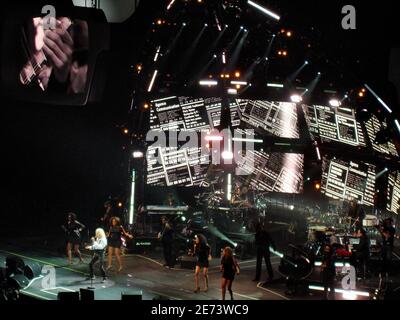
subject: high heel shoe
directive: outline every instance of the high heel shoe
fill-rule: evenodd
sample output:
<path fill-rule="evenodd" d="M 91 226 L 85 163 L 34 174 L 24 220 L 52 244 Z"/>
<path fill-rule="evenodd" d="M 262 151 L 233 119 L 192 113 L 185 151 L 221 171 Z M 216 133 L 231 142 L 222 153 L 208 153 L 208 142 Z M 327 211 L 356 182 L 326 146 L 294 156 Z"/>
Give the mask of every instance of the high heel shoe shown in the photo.
<path fill-rule="evenodd" d="M 199 287 L 195 289 L 194 292 L 194 293 L 198 293 L 200 291 L 200 287 Z"/>

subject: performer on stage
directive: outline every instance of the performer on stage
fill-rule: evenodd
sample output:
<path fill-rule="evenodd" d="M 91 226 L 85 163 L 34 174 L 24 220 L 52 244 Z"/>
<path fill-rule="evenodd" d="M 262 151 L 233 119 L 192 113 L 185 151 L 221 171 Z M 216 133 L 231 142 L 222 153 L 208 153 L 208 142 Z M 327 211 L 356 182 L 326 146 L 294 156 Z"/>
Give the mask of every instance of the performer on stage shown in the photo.
<path fill-rule="evenodd" d="M 355 200 L 351 200 L 353 201 L 350 201 L 349 213 L 348 214 L 349 216 L 352 220 L 352 227 L 355 227 L 355 231 L 363 228 L 363 219 L 364 221 L 366 215 L 364 210 L 362 206 Z"/>
<path fill-rule="evenodd" d="M 204 235 L 200 234 L 195 236 L 195 241 L 193 253 L 197 257 L 197 261 L 195 271 L 195 293 L 198 293 L 200 291 L 199 282 L 199 274 L 203 268 L 204 289 L 204 293 L 208 291 L 208 275 L 209 261 L 211 258 L 211 250 Z"/>
<path fill-rule="evenodd" d="M 326 244 L 323 250 L 323 255 L 321 269 L 321 274 L 322 282 L 324 286 L 324 291 L 325 299 L 328 300 L 330 296 L 335 300 L 335 292 L 334 281 L 336 273 L 335 262 L 335 258 L 333 250 L 330 245 Z"/>
<path fill-rule="evenodd" d="M 72 264 L 72 247 L 75 255 L 78 256 L 80 264 L 83 260 L 80 252 L 79 247 L 81 243 L 81 233 L 85 226 L 77 220 L 77 215 L 71 212 L 67 214 L 67 219 L 65 224 L 60 227 L 65 231 L 66 235 L 66 249 L 68 260 L 68 264 Z"/>
<path fill-rule="evenodd" d="M 113 207 L 111 201 L 106 201 L 104 204 L 105 211 L 103 215 L 100 219 L 102 228 L 105 230 L 109 230 L 110 226 L 110 218 L 114 216 Z"/>
<path fill-rule="evenodd" d="M 237 187 L 232 198 L 232 204 L 237 207 L 245 208 L 249 208 L 253 206 L 254 204 L 254 196 L 252 192 L 250 192 L 247 186 L 242 186 L 241 188 Z"/>
<path fill-rule="evenodd" d="M 133 236 L 126 232 L 121 224 L 119 217 L 112 217 L 110 220 L 110 228 L 108 234 L 108 261 L 107 272 L 112 266 L 112 257 L 114 252 L 118 263 L 118 273 L 123 269 L 122 259 L 121 257 L 122 235 L 132 240 Z"/>
<path fill-rule="evenodd" d="M 257 252 L 256 275 L 253 281 L 259 282 L 260 278 L 262 266 L 262 259 L 264 258 L 266 265 L 268 273 L 268 281 L 272 281 L 273 277 L 273 271 L 270 259 L 270 247 L 276 250 L 275 244 L 267 231 L 262 227 L 261 223 L 257 223 L 256 226 L 255 243 Z"/>
<path fill-rule="evenodd" d="M 173 268 L 175 264 L 175 259 L 173 256 L 172 248 L 173 246 L 173 233 L 174 233 L 173 229 L 166 216 L 161 217 L 162 226 L 162 230 L 158 235 L 158 239 L 162 241 L 165 262 L 164 267 L 171 268 Z"/>
<path fill-rule="evenodd" d="M 106 273 L 104 267 L 104 259 L 105 249 L 107 246 L 107 238 L 103 229 L 102 228 L 98 228 L 97 230 L 96 228 L 96 233 L 95 238 L 92 238 L 92 244 L 86 247 L 87 250 L 92 250 L 93 252 L 93 256 L 91 261 L 89 265 L 90 275 L 91 276 L 87 279 L 89 280 L 93 280 L 95 279 L 94 272 L 94 268 L 93 268 L 95 263 L 99 262 L 99 267 L 101 274 L 103 278 L 102 283 L 103 283 L 107 280 Z"/>
<path fill-rule="evenodd" d="M 233 299 L 233 295 L 232 286 L 236 273 L 238 276 L 240 272 L 240 268 L 233 254 L 233 250 L 229 247 L 225 247 L 221 260 L 221 267 L 222 277 L 221 282 L 222 296 L 222 300 L 225 300 L 226 288 L 227 286 L 232 301 Z"/>
<path fill-rule="evenodd" d="M 177 205 L 177 202 L 172 193 L 169 193 L 167 198 L 164 203 L 166 205 L 172 207 Z"/>
<path fill-rule="evenodd" d="M 394 239 L 396 231 L 394 227 L 393 226 L 393 219 L 391 218 L 387 218 L 389 219 L 384 220 L 383 224 L 380 228 L 380 232 L 382 236 L 382 271 L 387 274 L 389 273 L 391 266 L 393 249 L 394 243 Z"/>
<path fill-rule="evenodd" d="M 370 242 L 366 232 L 364 229 L 359 229 L 356 236 L 360 239 L 358 244 L 354 246 L 354 250 L 352 258 L 353 266 L 354 264 L 359 271 L 363 279 L 365 279 L 366 273 L 367 264 L 369 259 L 370 253 Z"/>

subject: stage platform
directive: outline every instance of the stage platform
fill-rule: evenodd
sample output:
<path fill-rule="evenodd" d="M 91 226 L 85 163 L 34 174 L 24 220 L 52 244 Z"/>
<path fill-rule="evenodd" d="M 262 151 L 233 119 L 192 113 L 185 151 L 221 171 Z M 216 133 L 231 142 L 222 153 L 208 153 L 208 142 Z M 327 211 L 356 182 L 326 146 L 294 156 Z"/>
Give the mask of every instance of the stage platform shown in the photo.
<path fill-rule="evenodd" d="M 84 252 L 84 263 L 78 263 L 76 258 L 74 265 L 68 265 L 66 258 L 55 251 L 51 252 L 47 249 L 39 247 L 31 248 L 26 243 L 24 247 L 13 244 L 4 244 L 0 244 L 0 263 L 5 266 L 5 260 L 7 256 L 14 256 L 22 258 L 25 262 L 30 261 L 38 262 L 41 266 L 48 265 L 54 267 L 56 274 L 55 282 L 52 287 L 42 285 L 43 278 L 39 278 L 31 282 L 28 288 L 21 291 L 25 294 L 39 299 L 50 300 L 56 300 L 58 292 L 78 291 L 82 288 L 95 287 L 95 300 L 121 300 L 121 293 L 130 294 L 136 294 L 141 292 L 144 300 L 162 299 L 173 300 L 221 300 L 220 284 L 221 276 L 219 269 L 219 259 L 213 259 L 209 270 L 209 292 L 194 293 L 193 270 L 183 269 L 178 265 L 173 269 L 168 269 L 162 266 L 162 260 L 159 253 L 153 253 L 144 255 L 128 254 L 124 256 L 125 266 L 124 270 L 119 273 L 115 271 L 116 267 L 108 272 L 108 280 L 103 284 L 99 275 L 92 283 L 85 279 L 88 275 L 88 265 L 91 256 L 88 252 Z M 233 287 L 235 300 L 318 300 L 323 298 L 322 293 L 315 291 L 294 296 L 285 295 L 287 288 L 285 279 L 277 271 L 280 261 L 279 257 L 273 256 L 271 260 L 275 273 L 275 279 L 270 283 L 266 284 L 253 282 L 256 261 L 252 259 L 239 262 L 241 267 L 241 274 L 236 277 Z M 371 291 L 378 285 L 378 279 L 374 278 L 366 285 Z M 267 278 L 264 265 L 261 281 Z M 342 299 L 342 295 L 337 295 L 337 299 Z M 200 280 L 202 285 L 201 275 Z"/>

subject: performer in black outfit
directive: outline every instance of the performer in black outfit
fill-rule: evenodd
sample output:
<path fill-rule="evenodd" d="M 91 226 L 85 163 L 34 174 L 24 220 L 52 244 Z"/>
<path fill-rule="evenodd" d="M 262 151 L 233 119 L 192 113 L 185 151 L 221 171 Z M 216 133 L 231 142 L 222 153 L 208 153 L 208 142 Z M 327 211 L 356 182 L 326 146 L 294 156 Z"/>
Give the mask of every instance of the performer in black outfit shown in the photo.
<path fill-rule="evenodd" d="M 77 215 L 71 212 L 67 214 L 67 220 L 65 224 L 60 227 L 65 231 L 66 235 L 66 248 L 68 260 L 68 264 L 72 264 L 72 247 L 75 255 L 79 257 L 79 262 L 83 261 L 79 248 L 81 241 L 81 233 L 85 226 L 77 220 Z"/>
<path fill-rule="evenodd" d="M 321 276 L 324 287 L 324 291 L 325 299 L 329 299 L 329 293 L 328 289 L 330 290 L 330 294 L 333 299 L 335 299 L 335 293 L 334 282 L 336 274 L 335 263 L 335 258 L 333 250 L 331 246 L 327 244 L 324 247 L 323 251 L 323 255 L 321 269 Z"/>
<path fill-rule="evenodd" d="M 351 219 L 352 217 L 352 227 L 355 227 L 355 231 L 363 228 L 363 219 L 364 221 L 366 215 L 364 210 L 362 206 L 355 200 L 350 201 L 349 213 L 348 214 Z"/>
<path fill-rule="evenodd" d="M 268 281 L 271 281 L 273 278 L 273 271 L 270 259 L 270 247 L 276 250 L 275 244 L 274 243 L 268 232 L 264 229 L 260 223 L 257 223 L 256 226 L 255 243 L 257 252 L 256 275 L 253 281 L 259 282 L 260 278 L 262 266 L 262 259 L 264 258 L 266 265 L 268 273 Z"/>
<path fill-rule="evenodd" d="M 199 274 L 203 268 L 204 289 L 204 293 L 208 291 L 208 274 L 209 262 L 211 250 L 204 235 L 200 234 L 195 237 L 194 251 L 193 249 L 194 254 L 197 258 L 195 273 L 195 293 L 198 293 L 200 291 L 199 282 Z"/>
<path fill-rule="evenodd" d="M 113 209 L 111 201 L 106 201 L 104 204 L 105 211 L 103 216 L 100 219 L 102 228 L 105 230 L 109 230 L 110 226 L 110 220 L 114 215 Z"/>
<path fill-rule="evenodd" d="M 366 273 L 367 264 L 369 259 L 370 253 L 370 242 L 365 230 L 363 229 L 359 229 L 357 233 L 357 237 L 359 238 L 359 242 L 358 244 L 354 246 L 355 251 L 352 256 L 352 263 L 358 270 L 361 275 L 362 278 L 365 279 Z"/>
<path fill-rule="evenodd" d="M 99 266 L 101 274 L 103 278 L 102 283 L 103 283 L 107 280 L 106 275 L 106 273 L 104 267 L 104 257 L 105 249 L 107 246 L 107 239 L 104 231 L 102 228 L 98 228 L 97 230 L 96 228 L 96 234 L 95 238 L 92 238 L 92 244 L 86 247 L 87 250 L 92 250 L 93 252 L 93 257 L 89 265 L 90 271 L 90 276 L 86 279 L 89 280 L 93 280 L 95 279 L 94 272 L 94 268 L 93 268 L 95 263 L 99 262 Z"/>
<path fill-rule="evenodd" d="M 391 218 L 387 218 L 389 219 L 384 220 L 383 224 L 380 228 L 380 232 L 382 236 L 382 271 L 388 274 L 390 270 L 391 266 L 393 249 L 394 243 L 394 238 L 396 231 L 394 227 L 393 226 L 393 221 Z"/>
<path fill-rule="evenodd" d="M 226 287 L 227 287 L 232 301 L 233 299 L 232 285 L 236 274 L 240 274 L 240 269 L 238 264 L 233 254 L 233 250 L 229 247 L 225 247 L 221 260 L 221 265 L 222 277 L 221 282 L 222 296 L 222 300 L 225 300 Z"/>
<path fill-rule="evenodd" d="M 112 257 L 114 252 L 118 263 L 118 272 L 120 272 L 123 267 L 121 255 L 121 250 L 122 242 L 121 237 L 124 236 L 128 238 L 132 239 L 133 237 L 125 231 L 118 217 L 112 217 L 110 220 L 110 228 L 108 234 L 108 263 L 107 270 L 111 269 L 112 265 Z"/>
<path fill-rule="evenodd" d="M 158 239 L 162 240 L 165 263 L 164 266 L 168 268 L 173 268 L 175 264 L 175 260 L 173 256 L 172 250 L 173 240 L 173 230 L 171 224 L 170 224 L 165 216 L 164 215 L 161 219 L 162 225 L 162 230 L 158 235 Z"/>

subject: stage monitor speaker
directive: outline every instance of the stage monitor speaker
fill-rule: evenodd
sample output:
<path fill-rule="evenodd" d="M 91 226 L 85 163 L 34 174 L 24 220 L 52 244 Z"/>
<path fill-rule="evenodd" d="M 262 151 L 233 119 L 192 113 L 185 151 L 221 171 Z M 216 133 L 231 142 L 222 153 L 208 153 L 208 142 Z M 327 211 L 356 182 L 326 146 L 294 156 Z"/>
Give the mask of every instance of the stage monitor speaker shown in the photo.
<path fill-rule="evenodd" d="M 121 295 L 121 300 L 124 301 L 141 301 L 142 299 L 142 291 L 138 291 L 136 292 L 132 292 L 128 293 L 122 292 Z"/>
<path fill-rule="evenodd" d="M 57 298 L 61 301 L 79 301 L 80 298 L 79 293 L 80 292 L 70 292 L 66 291 L 68 292 L 58 292 Z"/>
<path fill-rule="evenodd" d="M 191 270 L 195 269 L 197 261 L 195 257 L 187 256 L 183 256 L 178 259 L 180 261 L 181 267 L 181 268 L 186 269 L 191 269 Z"/>
<path fill-rule="evenodd" d="M 30 281 L 29 280 L 27 277 L 22 274 L 15 274 L 8 278 L 7 282 L 9 287 L 13 288 L 18 289 L 18 290 L 23 289 L 28 286 Z"/>
<path fill-rule="evenodd" d="M 31 280 L 40 276 L 41 274 L 41 267 L 38 263 L 34 262 L 29 262 L 25 264 L 24 269 L 24 275 L 30 280 Z"/>
<path fill-rule="evenodd" d="M 24 274 L 24 269 L 25 265 L 24 261 L 20 257 L 12 256 L 7 256 L 6 259 L 6 264 L 7 276 L 9 276 L 13 274 Z"/>
<path fill-rule="evenodd" d="M 80 292 L 80 300 L 83 301 L 94 301 L 95 299 L 94 290 L 90 289 L 82 289 L 81 287 Z"/>

